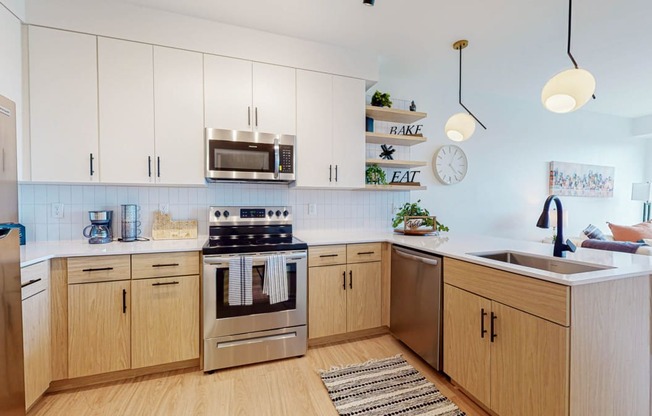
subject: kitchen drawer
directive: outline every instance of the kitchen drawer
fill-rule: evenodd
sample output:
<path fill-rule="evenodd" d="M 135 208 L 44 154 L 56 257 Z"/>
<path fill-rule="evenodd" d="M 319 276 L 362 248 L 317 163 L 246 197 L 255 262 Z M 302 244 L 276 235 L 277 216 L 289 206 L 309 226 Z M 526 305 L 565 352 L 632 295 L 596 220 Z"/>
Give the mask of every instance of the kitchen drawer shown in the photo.
<path fill-rule="evenodd" d="M 173 276 L 198 275 L 200 267 L 199 252 L 170 252 L 168 253 L 161 253 L 132 255 L 132 278 L 137 279 Z"/>
<path fill-rule="evenodd" d="M 351 264 L 352 263 L 379 261 L 381 260 L 381 243 L 365 243 L 363 244 L 351 244 L 347 245 L 347 263 Z"/>
<path fill-rule="evenodd" d="M 346 245 L 330 245 L 326 246 L 317 246 L 309 248 L 309 267 L 333 265 L 342 264 L 346 264 L 347 260 L 347 254 Z"/>
<path fill-rule="evenodd" d="M 131 260 L 129 255 L 119 255 L 115 256 L 103 256 L 81 257 L 67 258 L 68 284 L 125 280 L 131 279 Z"/>
<path fill-rule="evenodd" d="M 518 309 L 565 326 L 570 326 L 570 287 L 550 282 L 461 261 L 445 257 L 444 264 L 444 282 L 511 307 Z"/>
<path fill-rule="evenodd" d="M 21 298 L 24 300 L 39 292 L 48 288 L 49 282 L 49 261 L 44 261 L 22 268 L 21 269 Z"/>

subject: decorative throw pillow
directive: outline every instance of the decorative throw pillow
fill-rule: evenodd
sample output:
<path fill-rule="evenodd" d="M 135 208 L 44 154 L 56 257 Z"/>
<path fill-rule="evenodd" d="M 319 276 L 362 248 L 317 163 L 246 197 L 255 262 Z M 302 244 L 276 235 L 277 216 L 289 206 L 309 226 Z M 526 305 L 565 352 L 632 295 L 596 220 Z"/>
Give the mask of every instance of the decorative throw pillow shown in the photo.
<path fill-rule="evenodd" d="M 648 239 L 652 238 L 652 223 L 646 222 L 631 226 L 615 225 L 617 224 L 608 223 L 610 229 L 614 237 L 614 241 L 638 241 L 642 239 Z"/>
<path fill-rule="evenodd" d="M 602 232 L 599 228 L 591 224 L 590 224 L 583 230 L 583 234 L 587 236 L 589 240 L 590 239 L 601 240 L 606 240 L 606 238 Z"/>

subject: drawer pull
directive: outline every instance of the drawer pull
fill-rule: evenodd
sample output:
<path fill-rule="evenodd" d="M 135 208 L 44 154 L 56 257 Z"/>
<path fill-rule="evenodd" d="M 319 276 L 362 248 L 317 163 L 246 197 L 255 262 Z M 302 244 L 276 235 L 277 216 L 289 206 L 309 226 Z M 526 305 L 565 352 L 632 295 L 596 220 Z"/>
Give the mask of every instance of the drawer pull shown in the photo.
<path fill-rule="evenodd" d="M 170 282 L 161 282 L 153 283 L 152 286 L 159 286 L 172 285 L 176 285 L 180 283 L 177 281 L 172 281 Z"/>
<path fill-rule="evenodd" d="M 487 312 L 485 312 L 484 308 L 481 308 L 481 338 L 484 338 L 484 336 L 487 332 L 487 330 L 485 328 L 485 316 L 487 316 Z"/>
<path fill-rule="evenodd" d="M 81 270 L 84 272 L 88 272 L 105 271 L 109 271 L 115 269 L 112 267 L 107 267 L 103 268 L 93 268 L 85 269 Z"/>
<path fill-rule="evenodd" d="M 337 254 L 327 254 L 323 255 L 320 255 L 320 258 L 337 257 L 339 255 Z"/>
<path fill-rule="evenodd" d="M 353 289 L 353 274 L 351 269 L 349 272 L 350 281 L 349 279 L 349 288 L 352 289 Z"/>
<path fill-rule="evenodd" d="M 375 252 L 373 251 L 369 251 L 367 252 L 358 252 L 357 255 L 368 255 L 375 254 Z"/>
<path fill-rule="evenodd" d="M 36 283 L 42 280 L 43 279 L 39 278 L 37 279 L 33 279 L 26 283 L 21 285 L 21 288 L 24 288 L 31 285 Z"/>
<path fill-rule="evenodd" d="M 153 267 L 175 267 L 179 266 L 179 263 L 171 263 L 169 264 L 155 264 L 151 266 Z"/>
<path fill-rule="evenodd" d="M 127 292 L 126 289 L 123 289 L 122 292 L 123 311 L 123 314 L 126 314 L 127 310 L 126 300 L 126 296 Z"/>
<path fill-rule="evenodd" d="M 343 290 L 346 290 L 346 271 L 344 271 L 343 274 Z"/>

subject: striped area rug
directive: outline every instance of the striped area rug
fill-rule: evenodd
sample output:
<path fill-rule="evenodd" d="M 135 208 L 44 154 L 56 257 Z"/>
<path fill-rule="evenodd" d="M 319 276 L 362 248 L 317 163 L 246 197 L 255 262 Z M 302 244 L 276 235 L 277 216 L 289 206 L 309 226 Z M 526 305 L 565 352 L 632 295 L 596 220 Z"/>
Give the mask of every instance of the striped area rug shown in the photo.
<path fill-rule="evenodd" d="M 401 356 L 375 360 L 371 360 L 365 363 L 350 365 L 343 368 L 334 368 L 329 371 L 320 371 L 320 376 L 326 387 L 332 401 L 340 415 L 354 416 L 363 415 L 394 415 L 461 416 L 466 415 Z"/>

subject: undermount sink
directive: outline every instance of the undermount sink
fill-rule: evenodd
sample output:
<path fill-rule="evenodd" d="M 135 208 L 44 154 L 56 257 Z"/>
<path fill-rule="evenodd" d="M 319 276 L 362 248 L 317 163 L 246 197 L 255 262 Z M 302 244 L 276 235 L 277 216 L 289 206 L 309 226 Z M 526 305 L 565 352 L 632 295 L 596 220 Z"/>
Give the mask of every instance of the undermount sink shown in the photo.
<path fill-rule="evenodd" d="M 468 253 L 475 256 L 507 263 L 561 274 L 574 274 L 615 268 L 608 266 L 598 265 L 576 262 L 554 258 L 536 256 L 527 254 L 508 251 L 503 251 L 499 252 L 475 253 Z"/>

